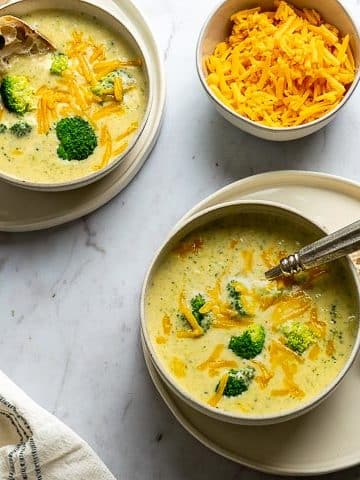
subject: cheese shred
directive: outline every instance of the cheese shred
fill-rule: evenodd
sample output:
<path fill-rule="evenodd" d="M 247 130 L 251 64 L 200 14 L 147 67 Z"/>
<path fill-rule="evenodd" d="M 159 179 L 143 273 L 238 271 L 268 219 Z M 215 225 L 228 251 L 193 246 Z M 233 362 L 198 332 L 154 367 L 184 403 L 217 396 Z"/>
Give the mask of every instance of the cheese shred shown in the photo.
<path fill-rule="evenodd" d="M 343 98 L 354 79 L 356 71 L 353 56 L 351 51 L 349 34 L 343 37 L 335 27 L 326 23 L 315 10 L 300 10 L 283 1 L 275 2 L 276 11 L 261 11 L 260 7 L 238 12 L 231 16 L 232 30 L 227 40 L 218 44 L 213 53 L 205 59 L 208 86 L 215 96 L 230 109 L 251 120 L 272 127 L 292 127 L 307 123 L 322 117 L 335 108 Z"/>
<path fill-rule="evenodd" d="M 221 378 L 219 384 L 215 393 L 210 399 L 208 402 L 209 406 L 216 407 L 221 399 L 223 394 L 225 390 L 229 375 L 228 374 L 224 374 Z"/>

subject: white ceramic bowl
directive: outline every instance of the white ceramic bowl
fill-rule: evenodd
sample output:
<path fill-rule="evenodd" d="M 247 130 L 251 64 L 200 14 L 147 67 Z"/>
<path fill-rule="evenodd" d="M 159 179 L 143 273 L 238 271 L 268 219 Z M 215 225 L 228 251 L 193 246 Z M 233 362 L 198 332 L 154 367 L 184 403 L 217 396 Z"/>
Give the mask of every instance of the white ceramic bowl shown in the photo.
<path fill-rule="evenodd" d="M 356 77 L 342 100 L 336 108 L 317 120 L 295 127 L 274 128 L 257 123 L 240 115 L 222 103 L 212 92 L 209 88 L 206 81 L 207 72 L 204 63 L 204 58 L 213 53 L 215 46 L 229 35 L 231 27 L 230 17 L 237 11 L 260 6 L 266 10 L 273 10 L 274 0 L 226 0 L 208 17 L 201 31 L 198 42 L 196 55 L 197 69 L 203 88 L 221 115 L 235 126 L 248 133 L 267 140 L 280 141 L 294 140 L 312 134 L 328 124 L 336 115 L 349 99 L 354 91 L 360 79 L 360 32 L 350 15 L 338 0 L 290 0 L 290 3 L 299 8 L 315 8 L 327 22 L 336 26 L 343 35 L 350 34 L 350 44 L 352 48 L 357 68 Z"/>
<path fill-rule="evenodd" d="M 43 191 L 61 191 L 74 189 L 88 185 L 100 179 L 118 167 L 135 145 L 147 122 L 149 113 L 152 103 L 153 91 L 152 93 L 153 86 L 150 80 L 149 69 L 151 64 L 151 60 L 141 47 L 141 40 L 136 37 L 126 26 L 107 9 L 106 4 L 95 0 L 63 0 L 58 4 L 52 0 L 10 0 L 0 4 L 0 15 L 9 15 L 20 16 L 39 10 L 49 10 L 54 9 L 59 10 L 67 10 L 86 14 L 97 18 L 100 22 L 113 31 L 117 32 L 142 60 L 147 87 L 147 106 L 142 123 L 133 138 L 127 149 L 120 155 L 114 159 L 104 168 L 86 176 L 71 181 L 55 183 L 41 183 L 22 180 L 16 177 L 10 176 L 0 171 L 0 178 L 14 185 L 29 189 Z"/>
<path fill-rule="evenodd" d="M 360 329 L 358 329 L 353 348 L 343 368 L 333 381 L 316 396 L 307 402 L 299 403 L 298 407 L 277 414 L 261 415 L 248 415 L 241 413 L 231 413 L 214 408 L 199 401 L 186 392 L 166 370 L 158 357 L 151 341 L 147 326 L 146 309 L 145 309 L 148 286 L 151 284 L 153 275 L 165 256 L 185 237 L 199 227 L 203 227 L 214 221 L 235 215 L 261 215 L 272 216 L 294 224 L 294 228 L 299 228 L 314 235 L 314 239 L 323 237 L 326 233 L 321 227 L 294 210 L 272 202 L 254 201 L 238 201 L 226 203 L 207 209 L 185 221 L 165 242 L 156 254 L 146 276 L 143 287 L 141 301 L 141 333 L 152 362 L 157 371 L 168 387 L 182 400 L 200 412 L 221 421 L 237 424 L 250 425 L 265 425 L 279 423 L 292 419 L 309 411 L 318 405 L 334 391 L 350 368 L 354 361 L 360 346 Z M 344 257 L 341 261 L 346 269 L 357 309 L 356 313 L 359 323 L 360 303 L 360 282 L 355 268 L 350 259 Z"/>

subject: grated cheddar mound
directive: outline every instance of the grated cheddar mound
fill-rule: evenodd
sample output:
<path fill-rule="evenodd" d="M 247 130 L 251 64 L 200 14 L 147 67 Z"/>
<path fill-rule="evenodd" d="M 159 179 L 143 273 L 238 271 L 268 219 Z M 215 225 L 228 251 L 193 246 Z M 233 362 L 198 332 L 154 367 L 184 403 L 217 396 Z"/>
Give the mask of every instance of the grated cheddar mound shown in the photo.
<path fill-rule="evenodd" d="M 260 7 L 238 12 L 231 17 L 233 25 L 229 38 L 216 46 L 214 53 L 204 60 L 208 71 L 207 82 L 209 87 L 219 100 L 227 106 L 246 118 L 271 127 L 293 127 L 316 120 L 335 108 L 342 99 L 355 77 L 355 62 L 349 43 L 349 35 L 342 37 L 335 27 L 324 22 L 316 10 L 299 10 L 284 1 L 275 2 L 276 11 L 261 11 Z"/>

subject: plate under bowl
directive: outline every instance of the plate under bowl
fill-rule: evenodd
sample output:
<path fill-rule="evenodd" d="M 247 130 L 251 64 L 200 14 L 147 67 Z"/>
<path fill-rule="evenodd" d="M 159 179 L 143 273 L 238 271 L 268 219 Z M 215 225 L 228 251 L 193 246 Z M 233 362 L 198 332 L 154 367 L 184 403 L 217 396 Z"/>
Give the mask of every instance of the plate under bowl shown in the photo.
<path fill-rule="evenodd" d="M 337 471 L 360 464 L 360 454 L 358 434 L 360 427 L 360 418 L 358 414 L 358 406 L 360 399 L 359 379 L 360 361 L 359 356 L 342 384 L 331 397 L 309 413 L 294 420 L 275 425 L 256 428 L 238 425 L 226 425 L 205 415 L 201 414 L 184 402 L 168 388 L 156 371 L 146 347 L 143 343 L 146 364 L 153 382 L 161 397 L 181 426 L 202 444 L 216 453 L 239 464 L 268 473 L 283 475 L 303 476 L 324 474 Z M 176 226 L 175 230 L 187 219 L 195 213 L 226 201 L 249 200 L 275 201 L 298 210 L 331 232 L 357 220 L 360 214 L 360 184 L 337 176 L 314 172 L 288 170 L 259 174 L 230 184 L 211 195 L 198 204 L 184 216 Z"/>

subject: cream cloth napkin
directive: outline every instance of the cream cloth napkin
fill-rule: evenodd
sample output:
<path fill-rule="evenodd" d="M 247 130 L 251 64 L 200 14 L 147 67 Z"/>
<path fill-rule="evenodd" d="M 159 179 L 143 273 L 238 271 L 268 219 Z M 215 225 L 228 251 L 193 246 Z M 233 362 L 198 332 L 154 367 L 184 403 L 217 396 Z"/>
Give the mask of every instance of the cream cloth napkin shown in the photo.
<path fill-rule="evenodd" d="M 0 480 L 115 480 L 112 475 L 87 444 L 71 430 L 52 415 L 40 407 L 28 397 L 0 371 Z"/>

